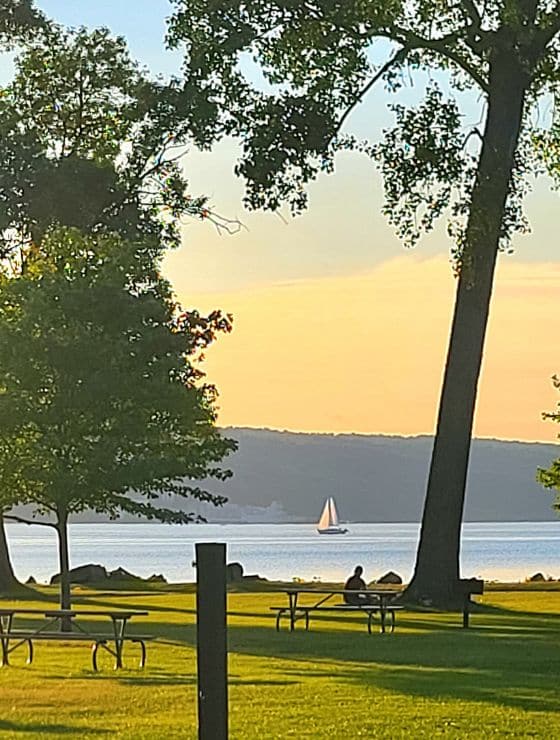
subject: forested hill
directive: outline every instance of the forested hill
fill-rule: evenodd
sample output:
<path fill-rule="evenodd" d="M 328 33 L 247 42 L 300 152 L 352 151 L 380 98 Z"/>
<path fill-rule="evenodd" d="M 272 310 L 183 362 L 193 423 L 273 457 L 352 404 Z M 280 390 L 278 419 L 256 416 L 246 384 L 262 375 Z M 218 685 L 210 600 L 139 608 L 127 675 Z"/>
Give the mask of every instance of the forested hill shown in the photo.
<path fill-rule="evenodd" d="M 326 496 L 335 495 L 341 519 L 361 522 L 420 521 L 433 438 L 427 436 L 409 437 L 371 435 L 340 435 L 291 433 L 260 429 L 228 428 L 224 433 L 239 440 L 239 451 L 229 460 L 235 476 L 223 484 L 212 483 L 211 487 L 229 496 L 229 503 L 219 512 L 206 512 L 209 520 L 250 521 L 317 521 Z M 559 445 L 488 440 L 474 440 L 472 448 L 465 517 L 467 521 L 495 521 L 552 520 L 557 516 L 551 507 L 554 496 L 535 482 L 536 468 L 548 466 L 560 453 Z"/>
<path fill-rule="evenodd" d="M 226 462 L 235 474 L 226 482 L 206 481 L 207 489 L 227 495 L 229 502 L 219 510 L 209 506 L 197 509 L 211 522 L 314 522 L 318 520 L 325 498 L 332 495 L 336 498 L 341 520 L 365 522 L 416 522 L 420 520 L 433 438 L 427 436 L 411 437 L 368 435 L 309 434 L 273 431 L 262 429 L 228 428 L 223 433 L 238 440 L 240 449 Z M 554 496 L 535 482 L 537 467 L 547 467 L 560 453 L 559 445 L 475 439 L 472 450 L 466 505 L 466 521 L 537 521 L 554 520 L 557 516 L 551 507 Z M 102 517 L 91 512 L 72 517 L 74 521 L 99 521 Z M 193 502 L 174 501 L 181 508 L 193 511 Z"/>

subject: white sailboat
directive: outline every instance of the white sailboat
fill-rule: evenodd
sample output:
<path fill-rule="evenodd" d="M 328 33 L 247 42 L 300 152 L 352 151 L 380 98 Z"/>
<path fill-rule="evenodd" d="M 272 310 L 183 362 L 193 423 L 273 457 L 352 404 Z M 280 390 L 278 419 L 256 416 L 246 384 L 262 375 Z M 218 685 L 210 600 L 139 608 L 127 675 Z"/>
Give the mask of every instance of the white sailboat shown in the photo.
<path fill-rule="evenodd" d="M 339 523 L 337 510 L 333 497 L 329 497 L 326 501 L 319 521 L 317 525 L 317 530 L 319 534 L 344 534 L 348 532 L 347 529 L 340 527 Z"/>

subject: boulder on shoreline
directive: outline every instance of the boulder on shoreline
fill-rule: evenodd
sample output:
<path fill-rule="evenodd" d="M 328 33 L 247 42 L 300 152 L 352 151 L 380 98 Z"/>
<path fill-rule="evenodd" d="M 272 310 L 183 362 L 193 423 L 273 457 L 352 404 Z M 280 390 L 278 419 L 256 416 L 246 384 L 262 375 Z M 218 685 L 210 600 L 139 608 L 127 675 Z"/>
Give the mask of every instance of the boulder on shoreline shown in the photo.
<path fill-rule="evenodd" d="M 107 576 L 109 580 L 144 580 L 140 577 L 127 571 L 121 567 L 114 570 L 109 572 Z"/>
<path fill-rule="evenodd" d="M 98 564 L 87 564 L 70 569 L 69 574 L 69 583 L 82 584 L 102 581 L 108 579 L 108 574 L 105 568 Z M 50 579 L 50 584 L 53 585 L 60 583 L 61 576 L 59 572 Z"/>
<path fill-rule="evenodd" d="M 244 571 L 243 566 L 238 562 L 233 562 L 226 565 L 226 579 L 227 583 L 232 583 L 239 582 L 243 579 L 243 575 Z"/>
<path fill-rule="evenodd" d="M 151 576 L 144 580 L 148 581 L 146 582 L 155 583 L 167 583 L 167 581 L 165 577 L 161 574 L 152 574 Z"/>
<path fill-rule="evenodd" d="M 154 574 L 147 578 L 143 578 L 128 571 L 120 566 L 114 570 L 109 571 L 104 567 L 98 564 L 86 564 L 69 570 L 69 579 L 71 584 L 103 584 L 107 582 L 159 583 L 167 583 L 166 578 L 161 574 Z M 50 584 L 53 585 L 60 583 L 60 572 L 50 579 Z"/>
<path fill-rule="evenodd" d="M 377 584 L 399 584 L 399 585 L 403 583 L 402 577 L 393 571 L 389 571 L 377 580 Z"/>

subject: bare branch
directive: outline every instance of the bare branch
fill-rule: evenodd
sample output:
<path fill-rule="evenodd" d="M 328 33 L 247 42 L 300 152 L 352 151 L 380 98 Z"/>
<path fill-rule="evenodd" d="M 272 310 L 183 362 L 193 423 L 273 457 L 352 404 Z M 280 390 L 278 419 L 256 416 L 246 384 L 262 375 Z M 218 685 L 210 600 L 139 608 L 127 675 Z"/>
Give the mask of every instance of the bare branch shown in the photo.
<path fill-rule="evenodd" d="M 202 220 L 208 220 L 213 224 L 220 235 L 225 232 L 231 235 L 238 233 L 243 229 L 248 229 L 239 219 L 229 219 L 207 209 L 203 209 L 190 215 L 198 217 Z"/>

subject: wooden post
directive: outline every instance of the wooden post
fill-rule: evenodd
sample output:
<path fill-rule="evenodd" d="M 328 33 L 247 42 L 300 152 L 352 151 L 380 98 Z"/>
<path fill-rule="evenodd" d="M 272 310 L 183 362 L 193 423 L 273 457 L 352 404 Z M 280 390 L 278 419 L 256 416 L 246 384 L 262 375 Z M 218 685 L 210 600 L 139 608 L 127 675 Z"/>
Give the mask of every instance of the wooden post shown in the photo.
<path fill-rule="evenodd" d="M 228 699 L 227 654 L 226 593 L 226 545 L 219 543 L 196 544 L 197 584 L 197 660 L 198 682 L 198 708 L 199 740 L 228 740 Z"/>

